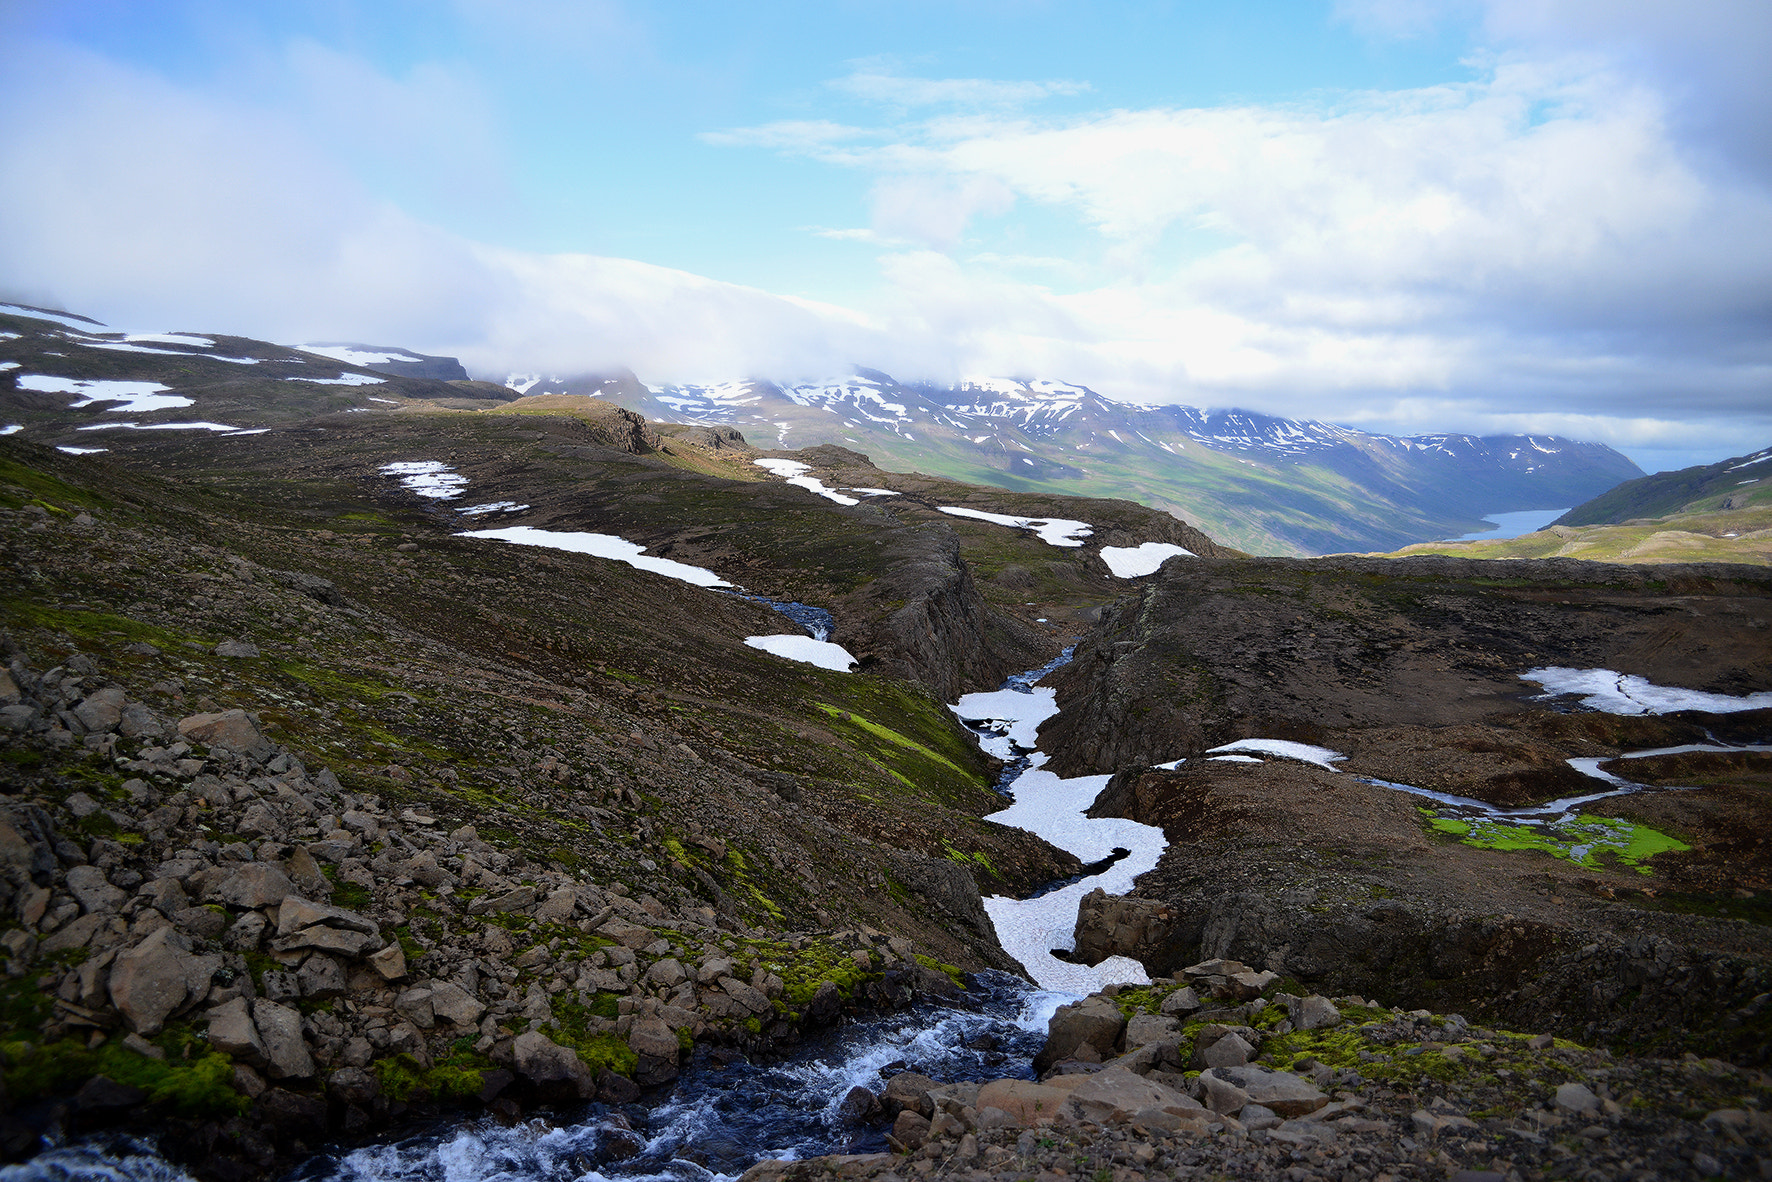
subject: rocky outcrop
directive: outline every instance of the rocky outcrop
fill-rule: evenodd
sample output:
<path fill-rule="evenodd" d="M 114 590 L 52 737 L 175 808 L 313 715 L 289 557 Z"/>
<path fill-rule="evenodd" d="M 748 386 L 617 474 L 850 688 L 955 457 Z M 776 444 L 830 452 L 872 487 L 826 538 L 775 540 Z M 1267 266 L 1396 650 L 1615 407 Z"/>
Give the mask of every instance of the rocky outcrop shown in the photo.
<path fill-rule="evenodd" d="M 1713 1060 L 1624 1060 L 1549 1038 L 1474 1025 L 1459 1015 L 1385 1009 L 1361 998 L 1288 995 L 1268 980 L 1262 997 L 1241 994 L 1237 980 L 1257 974 L 1249 966 L 1223 960 L 1195 965 L 1145 987 L 1112 986 L 1053 1017 L 1047 1048 L 1071 1041 L 1081 1012 L 1112 1014 L 1121 1034 L 1107 1063 L 1096 1059 L 1096 1043 L 1079 1043 L 1090 1055 L 1051 1062 L 1040 1078 L 945 1084 L 913 1072 L 891 1076 L 880 1096 L 848 1097 L 845 1106 L 858 1114 L 878 1107 L 892 1153 L 759 1162 L 743 1182 L 895 1178 L 914 1175 L 1002 1182 L 1041 1176 L 1190 1176 L 1280 1178 L 1417 1175 L 1469 1179 L 1567 1171 L 1571 1145 L 1579 1145 L 1581 1168 L 1610 1176 L 1649 1169 L 1668 1177 L 1712 1176 L 1750 1168 L 1772 1143 L 1772 1120 L 1732 1098 L 1757 1077 Z M 1196 1009 L 1206 1007 L 1153 1042 L 1133 1046 L 1132 1030 L 1163 1011 Z"/>
<path fill-rule="evenodd" d="M 1404 726 L 1445 727 L 1526 712 L 1532 687 L 1518 675 L 1538 666 L 1601 667 L 1642 675 L 1656 682 L 1735 693 L 1767 688 L 1766 669 L 1772 669 L 1772 578 L 1764 568 L 1723 566 L 1627 567 L 1563 560 L 1490 562 L 1426 557 L 1409 559 L 1199 560 L 1158 573 L 1133 597 L 1110 611 L 1067 666 L 1048 678 L 1064 711 L 1041 729 L 1041 746 L 1060 775 L 1099 773 L 1196 756 L 1221 743 L 1252 736 L 1317 743 L 1348 729 Z M 1540 800 L 1558 795 L 1567 779 L 1543 783 Z M 1464 785 L 1464 795 L 1482 795 L 1481 785 Z"/>

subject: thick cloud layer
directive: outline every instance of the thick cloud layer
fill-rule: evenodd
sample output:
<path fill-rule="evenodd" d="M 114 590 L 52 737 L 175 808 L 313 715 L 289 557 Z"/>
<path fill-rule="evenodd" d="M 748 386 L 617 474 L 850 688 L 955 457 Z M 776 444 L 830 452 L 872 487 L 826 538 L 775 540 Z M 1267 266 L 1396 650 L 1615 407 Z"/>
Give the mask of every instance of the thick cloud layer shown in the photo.
<path fill-rule="evenodd" d="M 1048 95 L 1088 96 L 1084 82 L 895 78 L 889 63 L 865 63 L 828 90 L 878 104 L 878 122 L 805 119 L 708 132 L 717 155 L 775 153 L 866 176 L 873 188 L 864 223 L 809 231 L 879 246 L 876 294 L 858 310 L 789 297 L 633 260 L 520 251 L 443 228 L 449 190 L 495 210 L 501 199 L 499 134 L 471 77 L 438 66 L 392 79 L 337 51 L 297 43 L 278 67 L 288 92 L 241 104 L 65 46 L 31 44 L 0 78 L 0 286 L 132 327 L 233 331 L 280 339 L 365 339 L 460 355 L 474 370 L 578 372 L 627 365 L 658 381 L 828 372 L 851 361 L 932 379 L 979 372 L 1035 374 L 1087 383 L 1114 396 L 1254 408 L 1396 430 L 1547 430 L 1641 448 L 1735 451 L 1772 433 L 1772 174 L 1763 50 L 1772 49 L 1772 8 L 1699 3 L 1674 22 L 1660 4 L 1496 0 L 1486 11 L 1494 53 L 1476 82 L 1280 105 L 1132 109 L 1041 119 L 1017 107 Z M 979 227 L 1054 217 L 1073 228 L 1063 245 L 1016 254 L 979 247 Z M 1341 9 L 1382 35 L 1408 35 L 1432 9 L 1367 0 Z M 452 187 L 433 165 L 447 149 L 479 180 Z M 406 186 L 368 182 L 378 152 Z"/>

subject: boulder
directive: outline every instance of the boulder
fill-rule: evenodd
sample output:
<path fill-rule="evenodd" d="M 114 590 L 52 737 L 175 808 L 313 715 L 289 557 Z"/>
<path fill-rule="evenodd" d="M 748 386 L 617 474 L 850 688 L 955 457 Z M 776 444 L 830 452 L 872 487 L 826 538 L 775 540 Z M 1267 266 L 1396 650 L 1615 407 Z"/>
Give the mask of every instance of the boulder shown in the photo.
<path fill-rule="evenodd" d="M 281 866 L 270 862 L 249 862 L 241 864 L 218 883 L 209 894 L 216 900 L 234 907 L 258 908 L 276 905 L 297 894 L 295 886 Z"/>
<path fill-rule="evenodd" d="M 1024 1080 L 1002 1079 L 987 1083 L 979 1089 L 976 1106 L 981 1115 L 989 1108 L 1006 1113 L 1014 1124 L 1025 1127 L 1051 1123 L 1061 1118 L 1070 1095 L 1070 1090 Z"/>
<path fill-rule="evenodd" d="M 1254 1048 L 1239 1034 L 1232 1032 L 1216 1040 L 1201 1053 L 1201 1061 L 1207 1068 L 1237 1067 L 1248 1063 L 1254 1055 Z"/>
<path fill-rule="evenodd" d="M 1171 938 L 1174 927 L 1174 914 L 1168 906 L 1158 902 L 1125 896 L 1114 896 L 1097 887 L 1080 900 L 1075 928 L 1073 959 L 1086 965 L 1095 965 L 1112 956 L 1121 955 L 1147 962 L 1156 959 Z"/>
<path fill-rule="evenodd" d="M 1183 1018 L 1202 1008 L 1202 1004 L 1195 990 L 1189 986 L 1171 992 L 1165 996 L 1160 1008 L 1161 1014 Z"/>
<path fill-rule="evenodd" d="M 930 1121 L 917 1112 L 907 1109 L 897 1113 L 890 1135 L 908 1149 L 913 1150 L 920 1148 L 929 1138 Z"/>
<path fill-rule="evenodd" d="M 686 980 L 688 974 L 680 961 L 674 958 L 667 958 L 655 962 L 644 975 L 643 980 L 650 984 L 670 989 Z"/>
<path fill-rule="evenodd" d="M 1180 1112 L 1200 1108 L 1197 1103 L 1185 1095 L 1119 1067 L 1110 1066 L 1087 1077 L 1070 1092 L 1065 1111 L 1074 1120 L 1087 1120 L 1104 1125 L 1113 1120 L 1129 1118 L 1142 1110 L 1153 1108 Z"/>
<path fill-rule="evenodd" d="M 1230 1085 L 1244 1093 L 1244 1102 L 1262 1105 L 1282 1117 L 1303 1117 L 1329 1104 L 1329 1097 L 1307 1080 L 1287 1072 L 1279 1072 L 1253 1065 L 1210 1068 L 1200 1076 L 1203 1085 L 1210 1089 L 1209 1078 Z M 1228 1112 L 1236 1109 L 1219 1108 L 1217 1103 L 1208 1102 L 1215 1111 Z"/>
<path fill-rule="evenodd" d="M 402 946 L 396 942 L 370 955 L 367 959 L 369 964 L 384 981 L 395 982 L 404 979 L 407 974 L 406 958 Z"/>
<path fill-rule="evenodd" d="M 233 709 L 221 712 L 192 715 L 178 721 L 177 732 L 181 738 L 206 746 L 230 749 L 261 761 L 275 755 L 276 747 L 262 733 L 245 710 Z"/>
<path fill-rule="evenodd" d="M 121 721 L 127 698 L 123 690 L 114 687 L 100 690 L 88 696 L 73 709 L 72 713 L 89 732 L 106 733 L 117 727 Z"/>
<path fill-rule="evenodd" d="M 867 1123 L 878 1117 L 882 1111 L 879 1099 L 876 1095 L 864 1087 L 852 1086 L 837 1106 L 836 1115 L 840 1124 L 856 1124 Z"/>
<path fill-rule="evenodd" d="M 252 1018 L 248 1001 L 243 997 L 237 997 L 208 1011 L 205 1016 L 208 1022 L 207 1039 L 212 1048 L 261 1068 L 266 1062 L 265 1047 Z"/>
<path fill-rule="evenodd" d="M 570 918 L 577 904 L 577 893 L 572 887 L 563 887 L 551 893 L 539 903 L 535 912 L 535 918 L 541 922 L 563 923 Z"/>
<path fill-rule="evenodd" d="M 1087 1045 L 1095 1050 L 1098 1061 L 1112 1056 L 1126 1022 L 1117 1007 L 1110 999 L 1098 995 L 1061 1007 L 1049 1022 L 1047 1041 L 1032 1063 L 1036 1071 L 1044 1071 L 1060 1060 L 1074 1057 L 1079 1047 Z"/>
<path fill-rule="evenodd" d="M 901 1110 L 907 1109 L 928 1115 L 934 1110 L 928 1094 L 939 1086 L 932 1078 L 919 1073 L 906 1071 L 897 1073 L 889 1079 L 880 1100 L 886 1116 L 894 1116 Z"/>
<path fill-rule="evenodd" d="M 431 985 L 431 1008 L 435 1016 L 461 1029 L 475 1025 L 484 1013 L 487 1007 L 460 986 L 448 981 L 434 981 Z"/>
<path fill-rule="evenodd" d="M 1295 1028 L 1301 1030 L 1311 1030 L 1333 1027 L 1341 1023 L 1342 1017 L 1338 1009 L 1326 998 L 1319 995 L 1310 995 L 1289 1007 L 1289 1016 Z"/>
<path fill-rule="evenodd" d="M 129 898 L 127 893 L 109 882 L 102 871 L 89 865 L 71 867 L 66 874 L 66 885 L 87 914 L 114 915 Z"/>
<path fill-rule="evenodd" d="M 552 1090 L 571 1090 L 581 1099 L 594 1099 L 598 1090 L 597 1080 L 575 1051 L 557 1044 L 539 1031 L 530 1031 L 518 1036 L 512 1043 L 512 1066 L 516 1073 L 539 1087 Z"/>
<path fill-rule="evenodd" d="M 1557 1110 L 1578 1115 L 1598 1112 L 1601 1107 L 1601 1100 L 1592 1090 L 1580 1083 L 1564 1083 L 1556 1089 L 1553 1103 Z"/>
<path fill-rule="evenodd" d="M 264 1051 L 268 1074 L 275 1079 L 305 1079 L 314 1075 L 316 1066 L 302 1037 L 302 1020 L 299 1011 L 282 1003 L 261 999 L 252 1006 L 252 1014 Z"/>
<path fill-rule="evenodd" d="M 1173 1017 L 1140 1013 L 1133 1015 L 1127 1022 L 1124 1038 L 1125 1045 L 1129 1050 L 1152 1043 L 1178 1039 L 1181 1022 Z"/>
<path fill-rule="evenodd" d="M 634 1075 L 635 1082 L 643 1086 L 656 1086 L 677 1077 L 680 1046 L 678 1037 L 665 1022 L 657 1018 L 640 1018 L 633 1023 L 628 1036 L 628 1046 L 639 1056 Z"/>
<path fill-rule="evenodd" d="M 314 926 L 325 926 L 379 936 L 379 925 L 360 914 L 324 903 L 313 902 L 291 895 L 283 900 L 278 913 L 277 936 L 286 936 Z"/>
<path fill-rule="evenodd" d="M 345 974 L 339 961 L 327 955 L 315 954 L 304 961 L 297 975 L 302 997 L 313 1000 L 327 1000 L 341 996 L 346 992 L 347 984 Z"/>
<path fill-rule="evenodd" d="M 162 927 L 136 945 L 118 955 L 111 966 L 108 987 L 112 1002 L 133 1032 L 152 1036 L 161 1030 L 167 1020 L 188 998 L 187 962 L 190 958 L 189 944 L 174 928 Z"/>

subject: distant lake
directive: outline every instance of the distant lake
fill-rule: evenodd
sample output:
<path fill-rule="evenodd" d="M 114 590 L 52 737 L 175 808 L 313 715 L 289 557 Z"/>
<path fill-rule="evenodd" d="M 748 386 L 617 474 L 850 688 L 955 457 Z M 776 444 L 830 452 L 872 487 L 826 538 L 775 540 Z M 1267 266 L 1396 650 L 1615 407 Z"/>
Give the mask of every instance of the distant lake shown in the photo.
<path fill-rule="evenodd" d="M 1497 524 L 1495 529 L 1470 533 L 1448 540 L 1454 541 L 1510 539 L 1539 530 L 1567 512 L 1567 508 L 1484 514 L 1483 519 Z"/>

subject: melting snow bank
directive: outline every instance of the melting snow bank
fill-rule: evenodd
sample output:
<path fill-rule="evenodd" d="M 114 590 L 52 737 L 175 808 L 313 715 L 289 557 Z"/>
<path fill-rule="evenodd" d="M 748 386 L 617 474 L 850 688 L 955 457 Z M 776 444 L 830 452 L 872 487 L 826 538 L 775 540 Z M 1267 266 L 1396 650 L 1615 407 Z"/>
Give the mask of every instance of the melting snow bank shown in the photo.
<path fill-rule="evenodd" d="M 791 634 L 775 634 L 746 637 L 744 642 L 747 646 L 765 651 L 782 658 L 807 663 L 836 672 L 850 672 L 859 661 L 840 645 L 806 636 Z"/>
<path fill-rule="evenodd" d="M 804 475 L 811 470 L 811 466 L 802 462 L 777 458 L 761 458 L 753 460 L 754 464 L 784 478 L 785 482 L 805 489 L 844 505 L 855 505 L 860 503 L 857 498 L 845 495 L 824 485 L 818 479 Z"/>
<path fill-rule="evenodd" d="M 1108 870 L 1027 900 L 994 895 L 983 900 L 1002 946 L 1042 988 L 1084 996 L 1110 983 L 1148 983 L 1149 977 L 1137 960 L 1114 956 L 1092 967 L 1061 960 L 1052 951 L 1073 949 L 1078 906 L 1083 896 L 1098 887 L 1116 895 L 1128 892 L 1138 876 L 1154 868 L 1167 845 L 1161 829 L 1120 818 L 1089 818 L 1083 815 L 1111 777 L 1103 775 L 1064 779 L 1042 769 L 1048 757 L 1034 750 L 1040 723 L 1058 713 L 1054 691 L 1031 684 L 1069 658 L 1068 648 L 1063 656 L 1039 670 L 1011 677 L 999 691 L 964 695 L 951 709 L 980 735 L 981 746 L 992 755 L 1009 761 L 1026 754 L 1026 769 L 1000 789 L 1010 793 L 1015 803 L 985 819 L 1029 831 L 1090 863 L 1123 854 Z"/>
<path fill-rule="evenodd" d="M 552 531 L 524 526 L 511 526 L 501 528 L 462 532 L 455 536 L 491 539 L 519 545 L 535 546 L 591 555 L 625 563 L 636 568 L 703 587 L 727 587 L 732 585 L 707 569 L 644 554 L 645 548 L 614 535 L 583 532 Z"/>
<path fill-rule="evenodd" d="M 15 380 L 19 388 L 42 392 L 80 394 L 83 400 L 69 405 L 69 409 L 81 409 L 103 402 L 117 402 L 124 404 L 110 409 L 115 413 L 136 413 L 188 407 L 195 403 L 192 398 L 168 393 L 169 388 L 154 382 L 111 380 L 82 380 L 49 375 L 22 375 Z"/>
<path fill-rule="evenodd" d="M 1120 955 L 1092 967 L 1060 960 L 1052 950 L 1072 950 L 1080 900 L 1097 887 L 1117 896 L 1131 891 L 1137 877 L 1155 867 L 1167 845 L 1162 829 L 1121 818 L 1090 818 L 1083 815 L 1112 777 L 1101 775 L 1063 779 L 1041 768 L 1048 756 L 1038 752 L 1031 757 L 1031 767 L 1012 783 L 1013 805 L 985 818 L 990 821 L 1027 830 L 1091 864 L 1129 850 L 1106 871 L 1025 901 L 996 895 L 983 901 L 1002 946 L 1044 988 L 1086 995 L 1110 983 L 1149 983 L 1149 978 L 1140 962 Z"/>
<path fill-rule="evenodd" d="M 1001 525 L 1032 530 L 1043 542 L 1056 547 L 1079 547 L 1083 545 L 1082 539 L 1093 534 L 1092 526 L 1084 522 L 1053 518 L 1030 518 L 999 514 L 959 507 L 937 506 L 940 512 L 954 516 L 981 520 Z"/>
<path fill-rule="evenodd" d="M 467 478 L 456 473 L 449 465 L 435 461 L 413 461 L 386 464 L 378 470 L 381 474 L 400 478 L 401 486 L 420 496 L 442 500 L 453 499 L 462 495 L 469 483 Z"/>
<path fill-rule="evenodd" d="M 1546 689 L 1545 697 L 1573 694 L 1583 695 L 1581 704 L 1597 711 L 1623 715 L 1661 714 L 1687 710 L 1714 713 L 1729 713 L 1772 708 L 1772 691 L 1736 696 L 1656 685 L 1639 676 L 1621 674 L 1611 670 L 1546 667 L 1534 669 L 1520 675 L 1521 679 L 1537 682 Z"/>
<path fill-rule="evenodd" d="M 1222 755 L 1226 753 L 1255 753 L 1272 755 L 1314 764 L 1331 771 L 1339 771 L 1332 765 L 1336 761 L 1346 760 L 1346 755 L 1329 749 L 1291 741 L 1255 738 L 1240 740 L 1211 749 L 1208 755 Z"/>
<path fill-rule="evenodd" d="M 1166 559 L 1172 557 L 1194 557 L 1193 552 L 1173 543 L 1148 542 L 1136 547 L 1102 547 L 1099 554 L 1114 575 L 1120 578 L 1133 578 L 1155 573 Z"/>

